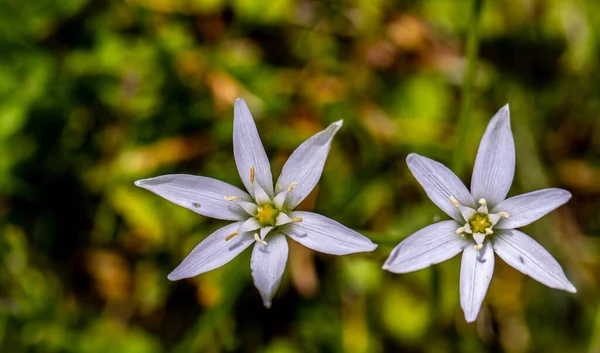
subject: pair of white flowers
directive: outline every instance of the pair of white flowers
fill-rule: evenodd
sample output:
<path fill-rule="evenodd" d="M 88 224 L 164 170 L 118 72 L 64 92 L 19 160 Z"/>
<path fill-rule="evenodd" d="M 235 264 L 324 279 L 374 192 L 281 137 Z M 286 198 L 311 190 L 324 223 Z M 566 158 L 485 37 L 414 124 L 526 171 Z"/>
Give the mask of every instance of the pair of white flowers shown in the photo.
<path fill-rule="evenodd" d="M 200 243 L 167 278 L 175 280 L 196 276 L 224 265 L 254 243 L 250 265 L 254 282 L 268 308 L 281 280 L 288 257 L 287 236 L 307 247 L 320 252 L 336 255 L 373 251 L 377 246 L 364 236 L 331 219 L 315 213 L 294 210 L 308 195 L 320 179 L 333 137 L 342 125 L 342 121 L 335 122 L 300 145 L 290 156 L 274 186 L 269 162 L 249 109 L 241 98 L 235 101 L 233 141 L 235 159 L 240 177 L 248 192 L 215 179 L 199 176 L 175 174 L 136 181 L 136 185 L 145 188 L 170 201 L 205 216 L 235 222 L 217 230 Z M 506 105 L 492 119 L 481 141 L 474 168 L 470 192 L 453 172 L 438 162 L 415 154 L 408 155 L 407 164 L 432 201 L 453 219 L 436 223 L 420 230 L 402 241 L 392 252 L 382 268 L 397 273 L 416 271 L 451 258 L 463 251 L 460 275 L 460 300 L 467 322 L 476 319 L 493 273 L 494 265 L 494 252 L 510 265 L 549 287 L 575 292 L 575 288 L 567 279 L 561 267 L 547 251 L 530 237 L 514 228 L 525 226 L 567 202 L 571 196 L 569 192 L 559 189 L 545 189 L 505 199 L 513 180 L 515 165 L 515 148 L 509 120 L 509 109 Z"/>

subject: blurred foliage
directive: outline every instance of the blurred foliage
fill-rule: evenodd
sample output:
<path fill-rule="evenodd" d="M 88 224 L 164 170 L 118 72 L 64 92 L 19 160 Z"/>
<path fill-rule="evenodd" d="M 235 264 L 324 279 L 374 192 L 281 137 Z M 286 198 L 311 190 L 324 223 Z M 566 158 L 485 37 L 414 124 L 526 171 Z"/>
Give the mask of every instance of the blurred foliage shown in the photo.
<path fill-rule="evenodd" d="M 432 0 L 417 1 L 365 0 L 329 1 L 194 0 L 2 0 L 0 4 L 0 346 L 1 352 L 307 352 L 600 352 L 600 84 L 600 3 L 595 0 L 485 0 L 477 28 L 480 58 L 474 75 L 468 123 L 458 123 L 472 5 L 470 1 Z M 266 311 L 251 280 L 248 251 L 224 267 L 189 280 L 170 283 L 165 277 L 197 243 L 224 223 L 204 218 L 133 186 L 133 180 L 169 173 L 188 173 L 213 177 L 241 186 L 234 164 L 231 143 L 233 101 L 238 95 L 248 100 L 276 176 L 286 159 L 303 140 L 332 122 L 344 118 L 344 126 L 336 137 L 319 187 L 301 207 L 315 210 L 360 231 L 382 245 L 373 253 L 339 257 L 318 254 L 291 242 L 289 264 L 272 309 Z M 580 292 L 574 295 L 546 288 L 500 261 L 477 323 L 465 324 L 458 300 L 459 258 L 412 274 L 394 275 L 379 269 L 394 245 L 418 229 L 444 216 L 427 198 L 404 164 L 408 152 L 417 152 L 451 165 L 458 158 L 466 166 L 460 175 L 467 184 L 479 140 L 490 117 L 506 102 L 510 102 L 517 149 L 517 173 L 511 195 L 555 185 L 573 192 L 570 203 L 525 229 L 557 258 Z"/>

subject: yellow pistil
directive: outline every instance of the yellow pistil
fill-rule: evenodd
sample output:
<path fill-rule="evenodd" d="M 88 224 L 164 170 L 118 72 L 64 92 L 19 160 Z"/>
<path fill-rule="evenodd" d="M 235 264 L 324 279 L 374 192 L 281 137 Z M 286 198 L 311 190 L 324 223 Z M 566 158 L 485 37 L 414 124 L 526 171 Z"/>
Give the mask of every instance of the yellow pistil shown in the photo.
<path fill-rule="evenodd" d="M 268 226 L 275 226 L 276 219 L 280 211 L 271 204 L 265 204 L 257 208 L 257 213 L 255 217 L 258 221 L 263 227 Z"/>
<path fill-rule="evenodd" d="M 491 227 L 492 225 L 488 218 L 488 216 L 483 214 L 478 213 L 473 216 L 469 222 L 471 229 L 473 233 L 490 234 L 492 234 L 487 232 L 488 228 L 491 232 Z"/>

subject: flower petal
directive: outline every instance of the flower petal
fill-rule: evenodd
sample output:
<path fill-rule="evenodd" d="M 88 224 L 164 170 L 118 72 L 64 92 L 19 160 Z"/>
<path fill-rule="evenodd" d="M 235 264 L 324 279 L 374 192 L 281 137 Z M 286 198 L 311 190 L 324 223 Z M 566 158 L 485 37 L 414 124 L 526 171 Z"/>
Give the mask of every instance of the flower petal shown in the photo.
<path fill-rule="evenodd" d="M 146 189 L 176 204 L 208 217 L 227 220 L 246 220 L 248 216 L 236 203 L 226 200 L 225 196 L 233 196 L 240 200 L 249 202 L 253 199 L 244 191 L 236 187 L 221 181 L 215 179 L 199 176 L 180 174 L 171 174 L 135 181 L 135 185 Z"/>
<path fill-rule="evenodd" d="M 172 281 L 195 276 L 212 270 L 222 266 L 230 261 L 255 241 L 251 233 L 243 233 L 226 240 L 226 237 L 236 232 L 243 222 L 235 222 L 217 230 L 210 235 L 194 248 L 175 270 L 168 275 L 168 279 Z"/>
<path fill-rule="evenodd" d="M 426 157 L 411 152 L 407 157 L 406 161 L 409 168 L 414 176 L 424 189 L 429 198 L 442 210 L 447 214 L 460 223 L 468 221 L 464 220 L 459 209 L 452 202 L 450 198 L 452 196 L 461 204 L 475 209 L 475 200 L 471 194 L 461 181 L 452 171 L 442 164 Z"/>
<path fill-rule="evenodd" d="M 519 271 L 529 276 L 539 282 L 549 287 L 564 290 L 570 292 L 575 293 L 576 289 L 567 278 L 558 262 L 552 256 L 552 255 L 533 239 L 524 233 L 517 230 L 503 230 L 498 232 L 494 239 L 493 246 L 495 251 L 505 262 Z"/>
<path fill-rule="evenodd" d="M 279 233 L 269 237 L 268 245 L 256 243 L 253 249 L 251 261 L 251 270 L 255 286 L 259 291 L 265 307 L 270 308 L 272 298 L 279 286 L 286 264 L 288 256 L 288 246 L 287 241 L 284 235 Z"/>
<path fill-rule="evenodd" d="M 550 188 L 536 191 L 512 197 L 503 201 L 494 208 L 491 213 L 505 212 L 509 214 L 509 218 L 502 218 L 495 227 L 499 229 L 509 229 L 518 228 L 530 224 L 555 209 L 566 203 L 571 197 L 571 193 L 562 189 Z"/>
<path fill-rule="evenodd" d="M 284 166 L 276 184 L 284 188 L 288 188 L 293 182 L 297 183 L 289 193 L 286 198 L 284 203 L 289 210 L 294 209 L 313 189 L 320 179 L 329 150 L 332 139 L 342 125 L 342 119 L 330 125 L 324 130 L 314 135 L 301 144 L 291 155 Z"/>
<path fill-rule="evenodd" d="M 515 169 L 515 148 L 513 136 L 510 125 L 510 115 L 508 103 L 497 112 L 491 120 L 481 140 L 475 162 L 471 184 L 471 191 L 475 199 L 484 199 L 488 202 L 488 207 L 493 208 L 505 199 L 511 186 L 513 180 Z"/>
<path fill-rule="evenodd" d="M 397 273 L 406 273 L 422 269 L 447 260 L 455 256 L 471 243 L 469 242 L 455 232 L 460 225 L 451 219 L 430 225 L 416 232 L 405 239 L 394 249 L 384 264 L 382 269 Z"/>
<path fill-rule="evenodd" d="M 251 180 L 251 173 L 254 179 L 254 183 L 258 183 L 266 192 L 271 197 L 273 197 L 273 181 L 269 161 L 261 141 L 253 118 L 248 107 L 242 98 L 238 98 L 235 102 L 234 109 L 234 122 L 233 139 L 234 155 L 238 171 L 241 178 L 248 191 L 253 195 L 253 183 Z"/>
<path fill-rule="evenodd" d="M 478 250 L 471 246 L 466 247 L 463 253 L 461 264 L 460 277 L 460 302 L 467 322 L 473 322 L 477 317 L 486 294 L 494 271 L 494 253 L 490 242 L 485 242 L 482 249 Z"/>
<path fill-rule="evenodd" d="M 378 246 L 366 237 L 352 230 L 333 220 L 318 214 L 310 212 L 298 211 L 290 213 L 292 218 L 300 218 L 303 220 L 299 222 L 288 223 L 281 228 L 284 233 L 294 240 L 309 248 L 323 253 L 335 255 L 342 255 L 359 252 L 369 252 L 374 250 Z"/>

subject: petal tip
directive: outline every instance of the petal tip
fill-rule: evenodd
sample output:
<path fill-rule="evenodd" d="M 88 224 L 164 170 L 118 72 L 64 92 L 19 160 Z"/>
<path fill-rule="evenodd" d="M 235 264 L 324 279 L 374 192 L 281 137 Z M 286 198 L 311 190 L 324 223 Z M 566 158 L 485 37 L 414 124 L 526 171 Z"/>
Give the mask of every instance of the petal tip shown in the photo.
<path fill-rule="evenodd" d="M 466 315 L 468 314 L 465 314 L 465 319 L 467 323 L 471 323 L 475 321 L 476 321 L 477 317 L 478 316 L 472 317 Z"/>
<path fill-rule="evenodd" d="M 570 283 L 568 284 L 570 285 L 565 288 L 566 291 L 574 294 L 577 293 L 577 290 L 575 286 Z"/>
<path fill-rule="evenodd" d="M 181 279 L 184 277 L 181 277 L 174 269 L 174 271 L 169 274 L 168 273 L 167 279 L 170 281 L 176 281 Z"/>
<path fill-rule="evenodd" d="M 263 300 L 263 305 L 264 305 L 266 309 L 270 309 L 272 305 L 272 301 L 270 300 Z"/>
<path fill-rule="evenodd" d="M 419 154 L 415 153 L 411 153 L 409 154 L 408 154 L 406 158 L 406 162 L 409 163 L 413 161 L 413 160 L 418 158 L 421 157 Z"/>
<path fill-rule="evenodd" d="M 140 187 L 142 187 L 144 180 L 142 179 L 143 180 L 138 180 L 134 181 L 134 185 Z"/>
<path fill-rule="evenodd" d="M 245 104 L 245 100 L 243 98 L 239 97 L 235 100 L 234 104 L 238 105 L 241 104 Z"/>

